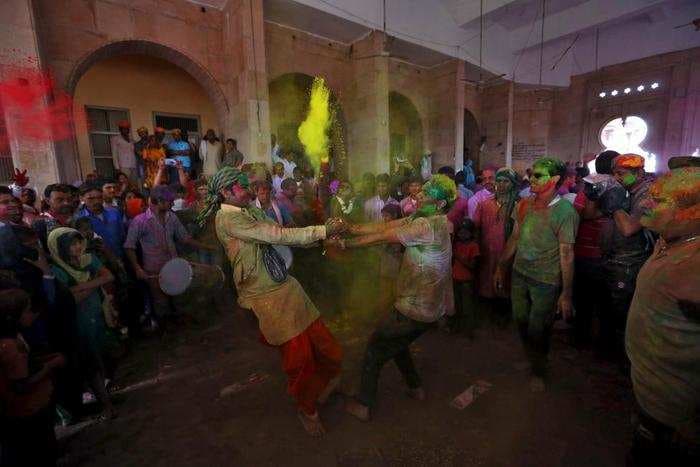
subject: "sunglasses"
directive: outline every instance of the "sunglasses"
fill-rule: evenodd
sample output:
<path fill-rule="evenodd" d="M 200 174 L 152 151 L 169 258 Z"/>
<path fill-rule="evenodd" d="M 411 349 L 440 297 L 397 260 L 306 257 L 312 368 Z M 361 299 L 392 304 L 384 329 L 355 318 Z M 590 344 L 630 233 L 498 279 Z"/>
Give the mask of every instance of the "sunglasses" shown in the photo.
<path fill-rule="evenodd" d="M 549 178 L 550 176 L 549 174 L 539 173 L 533 173 L 532 176 L 535 179 L 545 178 Z"/>

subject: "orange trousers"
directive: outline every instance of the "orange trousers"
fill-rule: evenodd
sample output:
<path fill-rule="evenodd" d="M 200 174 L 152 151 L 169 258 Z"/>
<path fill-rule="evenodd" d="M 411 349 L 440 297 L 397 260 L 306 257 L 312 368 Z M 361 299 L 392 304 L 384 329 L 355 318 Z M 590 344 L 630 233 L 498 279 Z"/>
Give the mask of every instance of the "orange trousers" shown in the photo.
<path fill-rule="evenodd" d="M 300 334 L 289 341 L 279 346 L 283 368 L 288 377 L 288 392 L 297 402 L 299 408 L 309 415 L 316 413 L 316 401 L 327 385 L 329 381 L 339 375 L 341 369 L 342 355 L 342 350 L 339 344 L 320 318 L 319 318 Z"/>

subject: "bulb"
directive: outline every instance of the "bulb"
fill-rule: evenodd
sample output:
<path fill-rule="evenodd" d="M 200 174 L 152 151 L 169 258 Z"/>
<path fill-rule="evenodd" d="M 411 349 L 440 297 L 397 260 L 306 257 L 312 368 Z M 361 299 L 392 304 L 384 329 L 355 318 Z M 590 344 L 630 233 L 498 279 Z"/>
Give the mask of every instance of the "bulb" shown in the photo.
<path fill-rule="evenodd" d="M 645 88 L 645 86 L 643 85 L 641 85 L 637 87 L 637 91 L 642 92 Z"/>
<path fill-rule="evenodd" d="M 617 90 L 613 90 L 611 93 L 612 96 L 616 96 L 618 93 L 618 91 Z"/>
<path fill-rule="evenodd" d="M 600 94 L 599 92 L 599 97 L 602 98 L 606 97 L 607 93 L 606 95 L 606 92 L 601 92 Z"/>
<path fill-rule="evenodd" d="M 651 89 L 657 89 L 659 87 L 659 83 L 657 82 L 653 82 L 655 83 L 651 84 Z"/>
<path fill-rule="evenodd" d="M 625 88 L 624 91 L 625 94 L 629 94 L 631 92 L 631 88 L 627 87 L 629 88 Z"/>

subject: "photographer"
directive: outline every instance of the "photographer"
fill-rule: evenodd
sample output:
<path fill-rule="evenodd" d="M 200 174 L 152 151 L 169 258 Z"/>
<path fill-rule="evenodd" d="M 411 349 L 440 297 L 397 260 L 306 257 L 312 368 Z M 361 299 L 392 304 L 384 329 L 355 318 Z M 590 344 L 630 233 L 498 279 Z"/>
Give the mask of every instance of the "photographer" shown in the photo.
<path fill-rule="evenodd" d="M 650 232 L 641 226 L 640 219 L 645 211 L 644 207 L 649 197 L 648 192 L 653 180 L 644 171 L 644 158 L 635 154 L 626 154 L 615 157 L 612 164 L 613 175 L 619 185 L 610 186 L 601 194 L 596 204 L 601 213 L 613 221 L 607 224 L 602 233 L 601 244 L 604 260 L 604 269 L 605 279 L 611 302 L 610 312 L 602 316 L 601 330 L 603 342 L 607 350 L 613 352 L 615 356 L 622 356 L 622 344 L 627 314 L 635 289 L 638 272 L 650 254 L 653 246 L 653 238 Z"/>

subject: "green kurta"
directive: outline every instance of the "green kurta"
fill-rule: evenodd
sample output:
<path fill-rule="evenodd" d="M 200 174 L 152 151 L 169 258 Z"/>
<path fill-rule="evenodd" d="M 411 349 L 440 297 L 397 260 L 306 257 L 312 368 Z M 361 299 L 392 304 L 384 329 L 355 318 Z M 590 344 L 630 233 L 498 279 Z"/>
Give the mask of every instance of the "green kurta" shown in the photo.
<path fill-rule="evenodd" d="M 231 264 L 241 307 L 252 309 L 258 318 L 260 330 L 267 341 L 273 345 L 280 345 L 297 336 L 319 317 L 318 311 L 295 278 L 289 276 L 281 284 L 274 281 L 268 273 L 263 262 L 263 245 L 271 244 L 304 246 L 326 238 L 326 226 L 313 226 L 302 228 L 283 228 L 268 219 L 262 210 L 254 208 L 240 208 L 229 205 L 222 205 L 216 215 L 215 222 L 217 236 L 223 245 Z"/>

